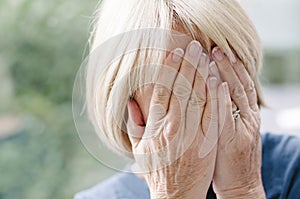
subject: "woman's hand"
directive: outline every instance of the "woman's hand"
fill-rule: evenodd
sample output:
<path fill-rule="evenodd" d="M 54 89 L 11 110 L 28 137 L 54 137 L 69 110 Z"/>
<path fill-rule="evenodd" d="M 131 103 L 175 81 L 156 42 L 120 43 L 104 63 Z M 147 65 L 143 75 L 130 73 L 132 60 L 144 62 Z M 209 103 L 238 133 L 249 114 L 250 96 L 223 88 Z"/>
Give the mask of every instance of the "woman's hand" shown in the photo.
<path fill-rule="evenodd" d="M 216 142 L 218 131 L 218 112 L 217 105 L 218 90 L 217 79 L 214 77 L 207 77 L 209 60 L 207 56 L 202 53 L 202 48 L 198 42 L 193 41 L 189 45 L 183 59 L 183 50 L 177 49 L 168 55 L 165 63 L 167 66 L 161 67 L 158 79 L 154 86 L 150 103 L 144 102 L 151 107 L 145 107 L 142 100 L 130 100 L 128 104 L 129 119 L 127 125 L 128 134 L 132 143 L 132 149 L 137 164 L 142 171 L 146 171 L 144 177 L 149 187 L 152 198 L 206 198 L 207 191 L 212 181 L 215 166 L 216 150 Z M 147 99 L 146 92 L 139 92 L 143 94 L 137 99 Z M 143 118 L 147 118 L 145 123 Z M 206 127 L 202 127 L 204 122 Z M 203 132 L 203 128 L 208 129 Z M 211 121 L 211 125 L 207 124 Z"/>
<path fill-rule="evenodd" d="M 228 82 L 228 91 L 224 98 L 219 97 L 219 125 L 220 131 L 218 148 L 216 165 L 213 183 L 214 190 L 217 194 L 218 198 L 265 198 L 265 195 L 262 183 L 261 174 L 262 155 L 261 154 L 262 147 L 260 137 L 260 117 L 259 108 L 257 104 L 257 97 L 253 81 L 249 75 L 241 61 L 231 64 L 228 58 L 223 54 L 219 48 L 213 49 L 213 58 L 216 62 L 210 64 L 210 72 L 217 77 L 219 82 L 222 81 Z M 240 111 L 240 118 L 234 119 L 232 114 L 238 108 Z M 220 92 L 219 96 L 225 94 Z"/>

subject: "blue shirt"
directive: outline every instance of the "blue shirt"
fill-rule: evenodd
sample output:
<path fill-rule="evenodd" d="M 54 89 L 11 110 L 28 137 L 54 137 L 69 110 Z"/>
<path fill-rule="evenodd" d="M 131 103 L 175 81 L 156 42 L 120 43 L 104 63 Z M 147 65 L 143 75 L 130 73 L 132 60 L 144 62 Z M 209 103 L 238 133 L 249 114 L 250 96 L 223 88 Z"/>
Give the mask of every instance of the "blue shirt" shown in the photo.
<path fill-rule="evenodd" d="M 275 135 L 267 133 L 262 135 L 262 176 L 264 188 L 268 199 L 300 199 L 300 138 L 298 137 L 283 135 Z M 89 189 L 76 194 L 74 199 L 150 199 L 150 194 L 146 182 L 135 175 L 131 173 L 119 173 Z M 208 191 L 207 198 L 212 199 L 216 198 L 212 188 L 212 186 Z"/>

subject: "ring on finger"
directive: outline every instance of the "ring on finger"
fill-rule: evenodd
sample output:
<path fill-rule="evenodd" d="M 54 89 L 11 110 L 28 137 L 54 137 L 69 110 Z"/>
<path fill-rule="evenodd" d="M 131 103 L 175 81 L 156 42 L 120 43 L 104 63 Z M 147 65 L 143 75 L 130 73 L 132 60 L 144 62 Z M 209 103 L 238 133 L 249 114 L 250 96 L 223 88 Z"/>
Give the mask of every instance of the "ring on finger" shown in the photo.
<path fill-rule="evenodd" d="M 239 118 L 240 118 L 240 110 L 237 108 L 233 113 L 232 115 L 234 119 L 235 120 Z"/>

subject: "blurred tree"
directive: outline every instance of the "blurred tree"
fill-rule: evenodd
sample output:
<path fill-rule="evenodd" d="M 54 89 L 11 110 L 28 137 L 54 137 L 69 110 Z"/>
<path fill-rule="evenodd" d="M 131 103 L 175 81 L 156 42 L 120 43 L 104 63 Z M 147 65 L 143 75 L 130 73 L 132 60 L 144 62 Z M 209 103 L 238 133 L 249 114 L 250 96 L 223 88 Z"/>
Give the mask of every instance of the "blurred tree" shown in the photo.
<path fill-rule="evenodd" d="M 26 124 L 19 133 L 5 139 L 0 140 L 0 161 L 1 169 L 0 192 L 3 199 L 30 198 L 61 198 L 61 192 L 59 191 L 64 184 L 64 180 L 67 174 L 63 168 L 65 162 L 63 154 L 61 152 L 63 146 L 61 140 L 54 136 L 42 122 L 26 118 Z"/>
<path fill-rule="evenodd" d="M 283 49 L 279 50 L 269 49 L 265 49 L 264 56 L 264 62 L 261 79 L 264 84 L 294 84 L 296 85 L 300 83 L 300 49 L 294 48 L 290 49 Z"/>
<path fill-rule="evenodd" d="M 75 78 L 76 72 L 80 65 L 83 57 L 83 52 L 87 44 L 89 33 L 89 25 L 91 21 L 91 17 L 98 0 L 83 1 L 79 0 L 54 0 L 50 1 L 34 0 L 1 0 L 0 5 L 0 76 L 5 77 L 5 82 L 13 82 L 14 92 L 10 95 L 10 99 L 5 99 L 11 103 L 0 104 L 0 110 L 10 111 L 12 113 L 22 115 L 22 118 L 39 118 L 31 120 L 25 120 L 26 125 L 22 132 L 4 139 L 0 139 L 0 199 L 26 198 L 31 199 L 70 198 L 74 193 L 65 190 L 72 174 L 70 173 L 72 160 L 78 149 L 82 150 L 74 128 L 72 117 L 71 102 L 73 82 Z"/>
<path fill-rule="evenodd" d="M 26 94 L 28 90 L 32 90 L 46 96 L 53 101 L 59 103 L 70 101 L 73 82 L 76 71 L 82 59 L 83 50 L 87 42 L 89 17 L 86 17 L 82 14 L 89 9 L 88 15 L 91 15 L 95 0 L 82 2 L 78 0 L 68 1 L 57 0 L 51 1 L 26 0 L 22 1 L 11 1 L 5 0 L 1 2 L 1 12 L 6 13 L 1 24 L 1 52 L 4 52 L 6 61 L 10 64 L 15 83 L 15 87 L 17 95 Z"/>

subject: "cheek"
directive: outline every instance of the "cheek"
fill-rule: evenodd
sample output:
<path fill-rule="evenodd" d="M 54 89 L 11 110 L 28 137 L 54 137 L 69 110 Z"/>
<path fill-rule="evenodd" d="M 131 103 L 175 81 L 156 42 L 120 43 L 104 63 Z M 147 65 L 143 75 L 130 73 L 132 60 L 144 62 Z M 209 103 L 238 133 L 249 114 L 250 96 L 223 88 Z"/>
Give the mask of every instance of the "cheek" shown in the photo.
<path fill-rule="evenodd" d="M 135 92 L 135 96 L 134 97 L 140 108 L 143 115 L 143 117 L 146 124 L 147 122 L 147 121 L 149 113 L 149 109 L 154 86 L 152 85 L 148 85 L 146 86 L 141 87 Z"/>

